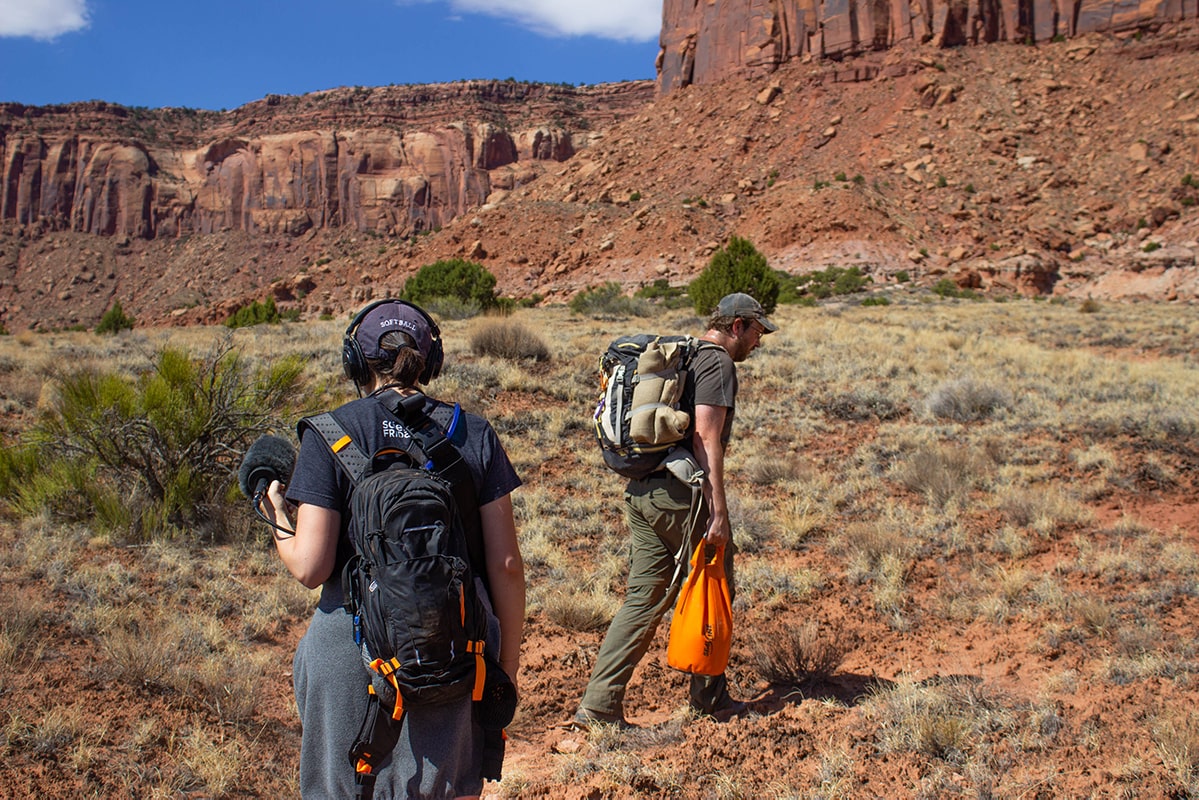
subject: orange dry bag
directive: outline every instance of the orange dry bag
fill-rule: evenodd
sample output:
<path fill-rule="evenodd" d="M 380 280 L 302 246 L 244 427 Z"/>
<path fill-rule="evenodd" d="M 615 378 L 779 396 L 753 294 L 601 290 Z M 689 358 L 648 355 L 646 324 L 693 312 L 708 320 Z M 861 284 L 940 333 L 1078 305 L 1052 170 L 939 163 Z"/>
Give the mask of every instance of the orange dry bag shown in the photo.
<path fill-rule="evenodd" d="M 705 543 L 701 541 L 692 558 L 690 572 L 680 592 L 672 620 L 667 655 L 668 663 L 671 667 L 689 673 L 713 676 L 723 674 L 728 663 L 731 643 L 732 621 L 729 587 L 724 569 L 724 545 L 715 547 L 711 560 L 703 557 Z"/>

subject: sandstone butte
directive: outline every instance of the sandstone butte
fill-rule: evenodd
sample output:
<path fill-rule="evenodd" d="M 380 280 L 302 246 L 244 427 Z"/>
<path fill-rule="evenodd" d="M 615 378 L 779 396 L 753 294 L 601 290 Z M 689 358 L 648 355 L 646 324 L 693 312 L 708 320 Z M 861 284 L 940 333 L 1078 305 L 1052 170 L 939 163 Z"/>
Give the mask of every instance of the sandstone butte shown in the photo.
<path fill-rule="evenodd" d="M 211 323 L 266 293 L 309 314 L 340 313 L 401 284 L 422 265 L 447 256 L 483 261 L 507 295 L 558 300 L 608 279 L 636 287 L 654 279 L 687 282 L 731 233 L 751 237 L 777 267 L 797 273 L 834 264 L 859 266 L 884 284 L 903 270 L 925 284 L 949 275 L 962 286 L 1006 292 L 1193 300 L 1199 296 L 1197 211 L 1199 163 L 1198 0 L 1145 3 L 913 3 L 665 2 L 657 80 L 581 87 L 482 80 L 443 85 L 340 88 L 301 96 L 271 96 L 231 111 L 127 108 L 101 102 L 39 107 L 0 103 L 0 321 L 8 330 L 94 324 L 115 299 L 144 322 Z"/>

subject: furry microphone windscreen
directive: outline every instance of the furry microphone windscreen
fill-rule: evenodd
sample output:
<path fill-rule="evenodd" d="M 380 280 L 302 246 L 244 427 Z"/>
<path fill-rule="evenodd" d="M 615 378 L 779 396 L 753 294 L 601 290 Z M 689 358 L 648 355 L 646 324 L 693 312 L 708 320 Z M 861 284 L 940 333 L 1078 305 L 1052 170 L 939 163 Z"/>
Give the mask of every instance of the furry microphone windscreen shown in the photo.
<path fill-rule="evenodd" d="M 285 482 L 289 479 L 295 464 L 296 457 L 294 447 L 288 440 L 278 436 L 267 434 L 255 441 L 247 451 L 239 470 L 239 485 L 241 490 L 247 497 L 252 498 L 267 487 L 273 479 Z"/>

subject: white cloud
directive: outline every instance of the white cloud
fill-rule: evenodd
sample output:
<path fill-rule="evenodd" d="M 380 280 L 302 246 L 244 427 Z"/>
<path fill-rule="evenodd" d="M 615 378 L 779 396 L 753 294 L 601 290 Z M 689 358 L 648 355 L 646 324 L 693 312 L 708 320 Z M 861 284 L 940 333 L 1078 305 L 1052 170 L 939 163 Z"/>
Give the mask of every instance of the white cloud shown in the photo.
<path fill-rule="evenodd" d="M 0 37 L 28 37 L 45 40 L 51 40 L 62 34 L 72 32 L 86 27 L 88 23 L 87 0 L 0 0 Z"/>
<path fill-rule="evenodd" d="M 660 0 L 448 0 L 448 4 L 456 11 L 464 13 L 475 12 L 512 20 L 541 34 L 556 36 L 593 36 L 624 41 L 644 41 L 657 38 L 661 30 L 662 5 Z"/>

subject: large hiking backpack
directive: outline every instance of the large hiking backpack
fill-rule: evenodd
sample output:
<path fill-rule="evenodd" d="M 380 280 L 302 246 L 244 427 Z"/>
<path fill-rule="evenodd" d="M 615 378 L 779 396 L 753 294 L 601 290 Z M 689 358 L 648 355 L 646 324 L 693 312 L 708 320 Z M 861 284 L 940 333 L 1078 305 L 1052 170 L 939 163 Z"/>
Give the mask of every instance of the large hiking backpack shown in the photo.
<path fill-rule="evenodd" d="M 619 338 L 610 343 L 600 360 L 600 394 L 594 415 L 595 432 L 605 463 L 621 476 L 638 479 L 644 478 L 658 468 L 666 457 L 684 438 L 691 423 L 691 410 L 679 408 L 691 359 L 700 348 L 718 346 L 687 335 L 636 334 Z"/>
<path fill-rule="evenodd" d="M 437 422 L 423 412 L 424 396 L 389 392 L 378 398 L 395 417 L 402 436 L 397 447 L 367 455 L 330 412 L 301 421 L 322 435 L 353 484 L 349 531 L 353 552 L 342 573 L 348 609 L 353 616 L 355 643 L 361 646 L 364 661 L 373 673 L 368 713 L 349 757 L 359 777 L 360 795 L 369 796 L 376 763 L 395 745 L 406 706 L 445 704 L 472 695 L 477 711 L 487 692 L 497 691 L 497 681 L 510 683 L 485 648 L 487 614 L 475 581 L 485 582 L 482 536 L 473 479 L 464 459 Z M 461 410 L 455 405 L 446 428 L 453 435 Z M 511 720 L 511 713 L 497 725 L 486 726 L 500 730 Z M 482 713 L 495 712 L 491 704 Z"/>

